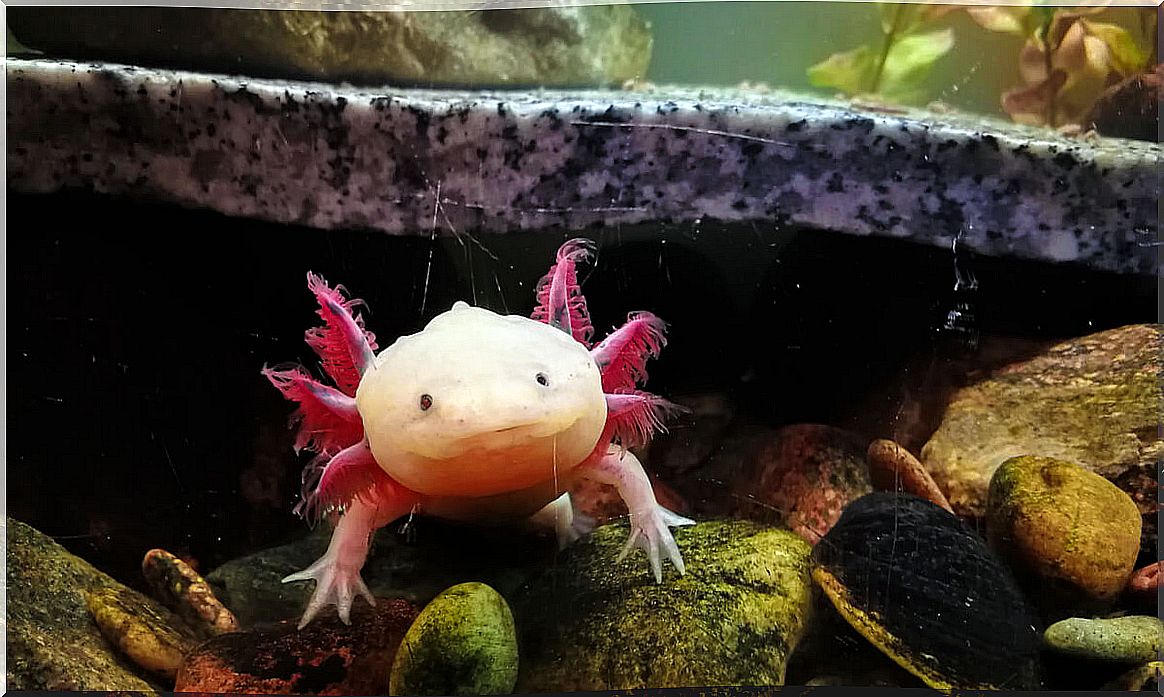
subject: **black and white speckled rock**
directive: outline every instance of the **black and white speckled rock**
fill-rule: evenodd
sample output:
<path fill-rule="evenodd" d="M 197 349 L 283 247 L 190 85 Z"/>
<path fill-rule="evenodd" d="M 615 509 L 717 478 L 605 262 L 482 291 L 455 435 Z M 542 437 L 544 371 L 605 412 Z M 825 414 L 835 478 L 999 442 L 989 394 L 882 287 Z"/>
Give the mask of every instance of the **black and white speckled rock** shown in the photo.
<path fill-rule="evenodd" d="M 381 94 L 333 85 L 270 81 L 60 61 L 8 60 L 8 183 L 16 191 L 46 192 L 72 186 L 158 198 L 237 215 L 325 228 L 369 228 L 397 234 L 530 229 L 655 221 L 690 222 L 704 218 L 777 224 L 791 223 L 861 235 L 878 234 L 947 246 L 961 229 L 967 246 L 982 254 L 1067 262 L 1118 272 L 1157 273 L 1158 144 L 1121 140 L 1079 141 L 983 118 L 912 112 L 862 111 L 837 102 L 786 95 L 670 88 L 646 93 L 600 91 L 476 93 L 412 90 Z"/>

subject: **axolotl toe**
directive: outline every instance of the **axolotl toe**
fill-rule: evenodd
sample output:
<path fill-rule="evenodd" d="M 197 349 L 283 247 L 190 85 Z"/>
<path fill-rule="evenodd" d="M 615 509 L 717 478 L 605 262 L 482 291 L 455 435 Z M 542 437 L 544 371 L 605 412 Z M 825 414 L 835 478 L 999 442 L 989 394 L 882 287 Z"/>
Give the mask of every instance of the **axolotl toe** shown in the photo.
<path fill-rule="evenodd" d="M 356 594 L 375 602 L 360 575 L 373 531 L 413 512 L 466 522 L 499 523 L 530 521 L 553 529 L 563 547 L 589 530 L 594 523 L 574 510 L 567 492 L 577 476 L 613 484 L 629 507 L 632 532 L 622 556 L 636 547 L 646 550 L 656 581 L 661 582 L 664 556 L 683 574 L 683 562 L 669 527 L 694 523 L 659 506 L 642 465 L 627 448 L 645 444 L 679 407 L 637 388 L 646 378 L 645 363 L 665 346 L 664 324 L 650 313 L 632 313 L 625 324 L 596 346 L 589 343 L 593 331 L 576 276 L 576 264 L 589 258 L 592 248 L 586 240 L 571 240 L 558 252 L 557 261 L 539 285 L 538 305 L 531 317 L 498 314 L 460 301 L 430 321 L 419 333 L 403 337 L 376 355 L 376 343 L 340 287 L 331 288 L 319 277 L 309 274 L 309 286 L 319 303 L 324 325 L 306 333 L 336 387 L 324 386 L 298 366 L 263 370 L 273 384 L 298 405 L 296 448 L 318 452 L 305 474 L 304 498 L 298 510 L 305 516 L 340 513 L 328 549 L 316 563 L 283 581 L 315 580 L 316 587 L 299 626 L 304 626 L 331 603 L 346 623 Z"/>

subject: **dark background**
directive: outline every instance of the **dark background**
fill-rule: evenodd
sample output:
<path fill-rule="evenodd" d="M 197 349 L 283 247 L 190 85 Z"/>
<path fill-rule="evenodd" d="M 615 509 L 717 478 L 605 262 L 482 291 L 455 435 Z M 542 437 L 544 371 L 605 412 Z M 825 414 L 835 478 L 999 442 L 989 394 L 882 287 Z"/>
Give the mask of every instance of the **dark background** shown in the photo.
<path fill-rule="evenodd" d="M 366 321 L 383 348 L 462 298 L 498 311 L 528 314 L 534 305 L 533 287 L 568 234 L 560 231 L 477 237 L 394 237 L 375 232 L 310 230 L 80 193 L 31 196 L 8 193 L 8 511 L 108 572 L 137 587 L 141 557 L 154 546 L 191 558 L 203 573 L 230 558 L 304 534 L 307 525 L 293 516 L 302 461 L 293 454 L 287 420 L 291 407 L 259 373 L 263 365 L 299 360 L 319 373 L 302 333 L 318 321 L 304 276 L 310 269 L 367 301 Z M 919 360 L 955 361 L 971 349 L 963 334 L 943 328 L 948 312 L 964 301 L 968 327 L 984 337 L 1064 338 L 1136 322 L 1157 321 L 1156 278 L 1095 274 L 1075 268 L 962 256 L 979 283 L 977 291 L 954 293 L 954 256 L 949 249 L 812 231 L 704 224 L 700 226 L 597 228 L 585 233 L 600 243 L 600 254 L 583 285 L 600 339 L 632 310 L 652 310 L 671 323 L 670 345 L 651 367 L 648 389 L 666 396 L 711 390 L 728 392 L 750 416 L 772 425 L 811 421 L 861 429 L 865 409 L 878 409 L 878 390 Z"/>

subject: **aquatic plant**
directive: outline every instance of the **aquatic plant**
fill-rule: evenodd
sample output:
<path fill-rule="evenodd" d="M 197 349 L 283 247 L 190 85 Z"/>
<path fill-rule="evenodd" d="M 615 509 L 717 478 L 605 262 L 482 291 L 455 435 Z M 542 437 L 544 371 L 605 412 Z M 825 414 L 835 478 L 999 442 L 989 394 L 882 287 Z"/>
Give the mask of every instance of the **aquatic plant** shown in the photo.
<path fill-rule="evenodd" d="M 918 102 L 922 97 L 924 83 L 934 64 L 955 46 L 952 28 L 934 28 L 935 21 L 953 12 L 964 10 L 978 25 L 990 31 L 1014 35 L 1023 41 L 1017 60 L 1024 84 L 1004 92 L 1000 107 L 1018 123 L 1056 127 L 1082 124 L 1104 90 L 1118 81 L 1143 72 L 1156 63 L 1156 8 L 1137 8 L 1135 32 L 1101 14 L 1111 9 L 1105 4 L 1088 7 L 1056 8 L 1030 4 L 1005 7 L 878 3 L 882 41 L 879 47 L 864 45 L 849 51 L 836 53 L 807 69 L 809 80 L 814 86 L 835 88 L 850 96 L 871 95 L 882 101 L 901 103 Z"/>
<path fill-rule="evenodd" d="M 836 88 L 850 96 L 872 95 L 892 101 L 903 102 L 917 101 L 922 95 L 922 86 L 933 65 L 953 47 L 954 36 L 951 28 L 931 29 L 933 21 L 960 8 L 956 6 L 939 5 L 878 3 L 882 40 L 880 46 L 863 45 L 855 49 L 834 54 L 807 69 L 809 80 L 814 86 Z"/>
<path fill-rule="evenodd" d="M 1081 125 L 1105 89 L 1115 82 L 1142 72 L 1155 62 L 1156 9 L 1138 9 L 1139 40 L 1126 28 L 1112 21 L 1098 21 L 1096 16 L 1108 10 L 1105 5 L 1081 8 L 1057 8 L 1023 6 L 967 8 L 967 12 L 980 25 L 988 30 L 1020 36 L 1025 40 L 1018 57 L 1020 73 L 1025 84 L 1007 91 L 1002 95 L 1001 106 L 1016 122 L 1054 127 Z"/>

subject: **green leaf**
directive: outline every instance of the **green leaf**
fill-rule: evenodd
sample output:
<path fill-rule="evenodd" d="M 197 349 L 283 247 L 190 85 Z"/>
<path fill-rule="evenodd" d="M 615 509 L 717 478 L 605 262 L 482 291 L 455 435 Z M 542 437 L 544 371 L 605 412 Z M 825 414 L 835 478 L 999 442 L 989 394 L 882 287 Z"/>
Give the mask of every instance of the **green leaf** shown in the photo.
<path fill-rule="evenodd" d="M 811 84 L 818 87 L 829 87 L 838 89 L 850 96 L 863 92 L 871 77 L 874 63 L 874 54 L 866 44 L 856 49 L 831 55 L 825 60 L 808 68 L 807 74 Z"/>
<path fill-rule="evenodd" d="M 1147 52 L 1141 47 L 1127 30 L 1115 24 L 1081 20 L 1088 33 L 1098 38 L 1106 44 L 1110 52 L 1112 65 L 1121 75 L 1126 76 L 1139 72 L 1146 67 L 1148 60 Z"/>
<path fill-rule="evenodd" d="M 917 98 L 922 84 L 936 61 L 950 51 L 954 42 L 953 29 L 947 28 L 929 32 L 907 36 L 893 44 L 888 52 L 882 71 L 878 92 L 888 97 L 905 100 Z"/>

